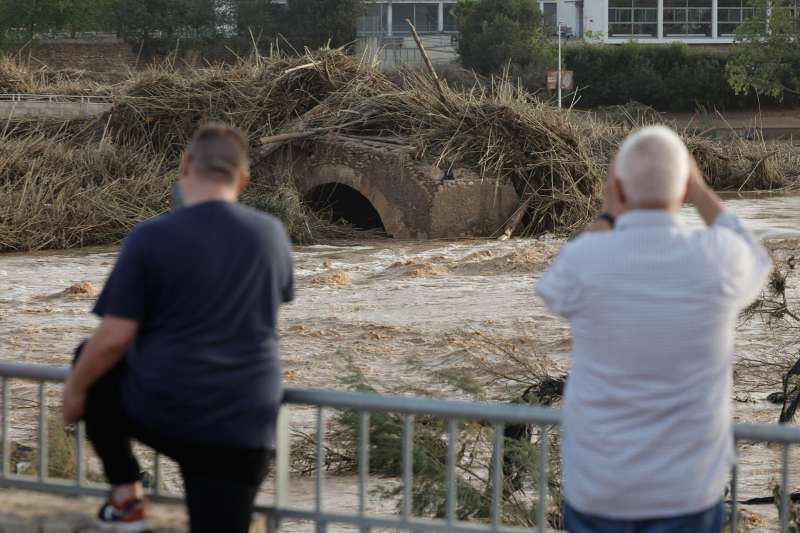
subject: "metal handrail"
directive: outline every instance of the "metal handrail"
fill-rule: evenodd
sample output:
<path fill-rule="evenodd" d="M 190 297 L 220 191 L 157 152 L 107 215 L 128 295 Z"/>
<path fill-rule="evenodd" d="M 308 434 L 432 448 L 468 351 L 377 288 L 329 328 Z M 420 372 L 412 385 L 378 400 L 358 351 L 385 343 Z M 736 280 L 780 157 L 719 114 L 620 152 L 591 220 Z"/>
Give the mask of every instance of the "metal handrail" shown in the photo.
<path fill-rule="evenodd" d="M 518 532 L 527 530 L 502 526 L 502 486 L 503 426 L 507 423 L 536 425 L 539 429 L 538 464 L 540 473 L 538 487 L 540 502 L 546 502 L 548 483 L 548 441 L 550 429 L 560 424 L 560 410 L 550 408 L 392 396 L 324 390 L 286 389 L 283 404 L 316 407 L 315 507 L 311 512 L 287 507 L 290 452 L 288 412 L 282 408 L 278 420 L 278 436 L 275 471 L 276 497 L 274 506 L 257 506 L 256 512 L 265 515 L 269 532 L 279 531 L 281 521 L 289 519 L 309 520 L 315 523 L 317 532 L 324 532 L 329 523 L 353 525 L 367 532 L 374 528 L 455 532 L 491 531 L 496 532 Z M 64 382 L 70 368 L 0 362 L 0 383 L 2 427 L 2 438 L 0 449 L 0 485 L 47 492 L 90 495 L 104 495 L 108 489 L 86 483 L 83 467 L 85 431 L 82 423 L 77 426 L 76 479 L 70 482 L 47 479 L 47 429 L 45 383 Z M 464 523 L 456 519 L 457 496 L 455 453 L 458 423 L 465 420 L 491 422 L 495 433 L 493 446 L 491 524 Z M 403 496 L 400 519 L 367 515 L 365 506 L 369 458 L 369 414 L 386 412 L 402 415 L 402 476 Z M 440 417 L 448 421 L 446 515 L 444 520 L 429 520 L 412 517 L 411 490 L 413 475 L 413 419 L 420 415 Z M 358 413 L 358 514 L 324 512 L 323 507 L 325 409 L 351 410 Z M 13 475 L 9 472 L 9 441 L 10 379 L 39 381 L 39 464 L 38 479 Z M 734 436 L 737 441 L 755 441 L 781 444 L 783 453 L 780 518 L 782 532 L 788 531 L 789 490 L 788 459 L 790 446 L 800 443 L 800 427 L 743 423 L 734 425 Z M 154 484 L 151 497 L 156 501 L 179 502 L 183 497 L 161 492 L 159 457 L 156 453 Z M 737 470 L 734 466 L 731 487 L 731 531 L 737 532 Z M 545 504 L 537 506 L 537 532 L 545 531 Z"/>

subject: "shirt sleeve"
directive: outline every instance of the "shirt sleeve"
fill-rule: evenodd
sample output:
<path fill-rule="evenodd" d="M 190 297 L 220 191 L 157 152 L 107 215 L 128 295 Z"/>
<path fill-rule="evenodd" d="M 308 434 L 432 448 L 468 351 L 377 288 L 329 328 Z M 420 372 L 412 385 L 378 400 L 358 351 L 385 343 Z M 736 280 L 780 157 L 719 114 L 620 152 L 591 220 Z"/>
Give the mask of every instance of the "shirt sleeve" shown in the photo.
<path fill-rule="evenodd" d="M 93 309 L 93 313 L 100 317 L 108 315 L 142 322 L 144 318 L 146 299 L 146 263 L 145 250 L 140 235 L 135 231 L 126 240 L 122 247 L 116 263 Z"/>
<path fill-rule="evenodd" d="M 773 267 L 772 261 L 768 252 L 748 229 L 743 225 L 738 217 L 730 212 L 722 212 L 714 222 L 713 228 L 724 228 L 736 234 L 740 245 L 728 254 L 721 254 L 724 258 L 722 283 L 723 293 L 735 299 L 743 306 L 748 304 L 756 298 L 762 289 Z"/>
<path fill-rule="evenodd" d="M 579 311 L 583 290 L 577 272 L 574 249 L 574 243 L 567 243 L 562 249 L 554 263 L 549 270 L 545 272 L 536 285 L 536 292 L 544 301 L 549 310 L 568 319 Z"/>

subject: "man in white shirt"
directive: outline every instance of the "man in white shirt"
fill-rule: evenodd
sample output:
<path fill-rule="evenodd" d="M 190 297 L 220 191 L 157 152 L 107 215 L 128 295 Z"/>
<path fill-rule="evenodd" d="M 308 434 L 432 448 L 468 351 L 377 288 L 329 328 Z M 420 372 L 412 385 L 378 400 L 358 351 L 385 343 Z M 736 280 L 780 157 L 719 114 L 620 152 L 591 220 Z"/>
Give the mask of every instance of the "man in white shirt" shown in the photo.
<path fill-rule="evenodd" d="M 562 451 L 566 526 L 570 532 L 679 532 L 716 533 L 723 527 L 722 497 L 735 456 L 731 425 L 732 370 L 735 323 L 738 313 L 758 295 L 772 267 L 769 255 L 707 185 L 680 137 L 666 127 L 649 127 L 627 138 L 609 172 L 603 216 L 582 235 L 564 246 L 556 262 L 535 287 L 550 310 L 570 320 L 573 338 L 573 360 L 564 398 Z M 684 201 L 693 204 L 709 228 L 695 232 L 680 224 L 678 213 Z"/>

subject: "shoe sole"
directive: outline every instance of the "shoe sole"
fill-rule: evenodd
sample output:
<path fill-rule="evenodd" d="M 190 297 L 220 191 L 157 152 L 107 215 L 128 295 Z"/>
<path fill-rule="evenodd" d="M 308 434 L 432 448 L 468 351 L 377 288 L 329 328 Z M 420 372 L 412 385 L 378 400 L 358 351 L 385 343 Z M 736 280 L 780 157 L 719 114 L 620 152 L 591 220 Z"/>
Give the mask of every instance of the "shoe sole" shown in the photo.
<path fill-rule="evenodd" d="M 95 524 L 102 531 L 122 533 L 153 533 L 153 528 L 147 521 L 140 521 L 133 523 L 109 523 L 101 521 L 96 521 Z"/>

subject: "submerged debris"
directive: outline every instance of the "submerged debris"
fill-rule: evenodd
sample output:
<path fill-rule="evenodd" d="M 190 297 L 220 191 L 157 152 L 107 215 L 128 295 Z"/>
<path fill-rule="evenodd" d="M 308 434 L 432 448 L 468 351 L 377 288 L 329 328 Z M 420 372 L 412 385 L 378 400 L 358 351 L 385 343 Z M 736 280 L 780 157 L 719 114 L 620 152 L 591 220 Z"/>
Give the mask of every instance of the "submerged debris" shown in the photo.
<path fill-rule="evenodd" d="M 312 278 L 309 282 L 313 285 L 320 286 L 344 286 L 352 284 L 352 279 L 346 272 L 337 272 L 329 274 L 323 274 Z"/>
<path fill-rule="evenodd" d="M 64 290 L 60 292 L 44 297 L 44 299 L 51 300 L 65 298 L 79 299 L 80 298 L 92 298 L 96 296 L 97 292 L 94 286 L 89 281 L 83 281 L 72 285 Z"/>

